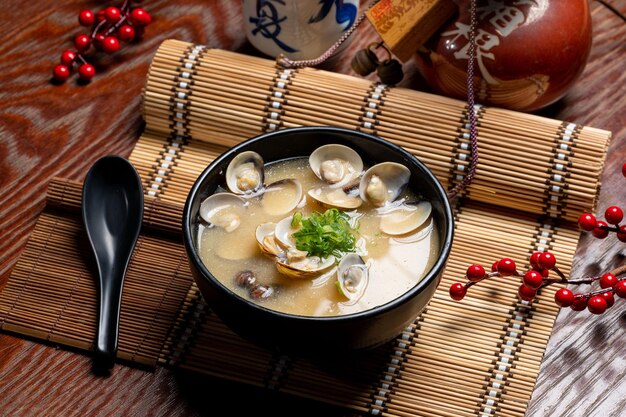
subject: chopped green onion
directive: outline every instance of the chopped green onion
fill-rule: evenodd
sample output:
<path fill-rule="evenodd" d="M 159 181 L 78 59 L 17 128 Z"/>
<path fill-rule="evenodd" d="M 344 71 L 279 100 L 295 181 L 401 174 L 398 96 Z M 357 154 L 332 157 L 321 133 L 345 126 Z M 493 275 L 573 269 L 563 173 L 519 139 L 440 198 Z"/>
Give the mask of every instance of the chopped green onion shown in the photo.
<path fill-rule="evenodd" d="M 292 216 L 291 227 L 293 228 L 297 228 L 301 223 L 303 217 L 303 213 L 299 211 L 298 211 Z"/>
<path fill-rule="evenodd" d="M 340 258 L 344 253 L 351 252 L 355 252 L 355 238 L 352 232 L 349 222 L 350 217 L 345 213 L 340 211 L 335 208 L 331 208 L 322 213 L 315 212 L 305 219 L 301 212 L 296 212 L 293 216 L 292 223 L 292 227 L 301 226 L 300 230 L 293 234 L 296 244 L 297 249 L 308 252 L 308 256 L 318 256 L 324 258 L 333 255 Z"/>

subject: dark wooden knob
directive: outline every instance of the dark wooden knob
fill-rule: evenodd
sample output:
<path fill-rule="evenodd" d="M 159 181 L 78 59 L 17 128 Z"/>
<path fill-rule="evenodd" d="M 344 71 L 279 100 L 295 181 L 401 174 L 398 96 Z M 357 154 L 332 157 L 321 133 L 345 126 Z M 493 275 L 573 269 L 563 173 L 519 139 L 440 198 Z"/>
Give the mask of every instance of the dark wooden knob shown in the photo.
<path fill-rule="evenodd" d="M 379 63 L 377 56 L 369 49 L 360 49 L 354 56 L 351 62 L 351 66 L 355 73 L 362 76 L 366 76 L 372 73 L 377 67 Z"/>
<path fill-rule="evenodd" d="M 382 83 L 389 85 L 394 85 L 398 83 L 403 79 L 404 75 L 402 65 L 398 61 L 394 59 L 390 59 L 380 64 L 377 69 L 377 73 Z"/>

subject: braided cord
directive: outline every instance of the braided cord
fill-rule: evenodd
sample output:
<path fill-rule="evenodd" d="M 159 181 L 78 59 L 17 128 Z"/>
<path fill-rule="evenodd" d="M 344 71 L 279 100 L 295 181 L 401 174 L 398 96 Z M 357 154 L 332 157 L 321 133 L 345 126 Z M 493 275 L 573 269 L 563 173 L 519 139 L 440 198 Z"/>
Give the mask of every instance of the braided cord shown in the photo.
<path fill-rule="evenodd" d="M 474 69 L 474 64 L 476 57 L 476 41 L 475 37 L 477 24 L 476 11 L 476 0 L 470 0 L 470 20 L 468 65 L 467 70 L 467 107 L 469 126 L 470 146 L 471 152 L 469 166 L 466 174 L 462 181 L 451 190 L 448 194 L 448 198 L 452 200 L 469 185 L 474 177 L 478 162 L 477 119 L 475 108 Z"/>

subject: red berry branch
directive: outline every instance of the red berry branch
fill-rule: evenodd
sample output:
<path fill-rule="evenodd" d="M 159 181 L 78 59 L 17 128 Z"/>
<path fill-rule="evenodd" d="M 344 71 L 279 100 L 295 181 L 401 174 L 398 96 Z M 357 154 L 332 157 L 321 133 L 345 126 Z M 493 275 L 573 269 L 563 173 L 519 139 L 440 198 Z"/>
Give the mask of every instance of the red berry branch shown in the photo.
<path fill-rule="evenodd" d="M 589 213 L 586 213 L 580 216 L 578 222 L 580 229 L 587 231 L 591 231 L 594 237 L 601 239 L 606 238 L 610 232 L 614 232 L 619 240 L 626 243 L 626 225 L 619 225 L 623 218 L 624 214 L 622 209 L 616 206 L 610 206 L 605 213 L 605 221 L 597 220 L 596 217 Z M 609 226 L 610 224 L 614 226 Z"/>
<path fill-rule="evenodd" d="M 121 7 L 110 6 L 95 13 L 90 10 L 84 10 L 80 12 L 78 18 L 80 25 L 93 28 L 90 34 L 78 34 L 74 39 L 75 50 L 66 50 L 61 54 L 60 63 L 53 68 L 53 77 L 59 81 L 64 81 L 70 76 L 72 68 L 76 63 L 80 78 L 84 80 L 91 80 L 96 73 L 94 66 L 88 62 L 87 58 L 93 48 L 111 55 L 120 49 L 120 41 L 127 42 L 140 39 L 144 32 L 145 27 L 151 23 L 152 19 L 149 13 L 139 7 L 131 9 L 129 0 L 125 0 Z M 134 0 L 138 3 L 142 0 Z"/>
<path fill-rule="evenodd" d="M 626 299 L 626 278 L 618 279 L 620 275 L 626 274 L 626 265 L 599 276 L 580 279 L 568 279 L 559 269 L 556 265 L 556 258 L 551 252 L 534 252 L 531 256 L 529 262 L 532 269 L 522 273 L 516 269 L 515 262 L 509 258 L 504 258 L 494 263 L 491 272 L 487 273 L 481 265 L 475 264 L 468 267 L 466 274 L 467 283 L 453 283 L 449 291 L 452 298 L 457 301 L 462 300 L 470 287 L 486 279 L 497 277 L 517 276 L 522 278 L 522 283 L 518 289 L 518 296 L 523 300 L 530 301 L 534 299 L 540 289 L 553 284 L 591 284 L 598 281 L 601 289 L 593 292 L 576 294 L 566 288 L 561 288 L 555 292 L 555 302 L 562 307 L 569 307 L 576 311 L 587 309 L 594 314 L 601 314 L 614 304 L 614 295 Z M 550 271 L 554 271 L 558 277 L 550 278 Z"/>
<path fill-rule="evenodd" d="M 469 266 L 465 275 L 467 282 L 463 283 L 459 282 L 452 284 L 449 291 L 451 298 L 457 301 L 462 300 L 467 293 L 468 289 L 479 282 L 489 278 L 513 276 L 522 277 L 522 283 L 518 289 L 518 295 L 522 300 L 529 301 L 533 300 L 540 289 L 553 284 L 570 284 L 574 285 L 589 284 L 599 281 L 600 289 L 586 293 L 575 293 L 564 287 L 555 292 L 555 303 L 561 307 L 569 307 L 575 311 L 581 311 L 587 309 L 594 314 L 601 314 L 614 305 L 616 295 L 622 298 L 626 298 L 626 264 L 600 276 L 577 279 L 569 279 L 562 273 L 556 265 L 556 258 L 551 252 L 534 252 L 529 259 L 531 269 L 523 273 L 517 270 L 515 263 L 511 258 L 504 258 L 494 263 L 491 268 L 491 272 L 487 273 L 482 265 L 474 264 Z M 616 206 L 611 206 L 605 212 L 604 216 L 606 221 L 598 220 L 592 214 L 586 213 L 580 216 L 578 223 L 580 228 L 585 231 L 590 231 L 596 238 L 605 239 L 612 231 L 620 241 L 626 242 L 626 226 L 620 226 L 624 216 L 623 210 Z M 626 178 L 626 162 L 622 167 L 622 174 Z M 550 277 L 550 271 L 554 272 L 558 277 Z"/>
<path fill-rule="evenodd" d="M 616 233 L 616 237 L 622 242 L 626 242 L 626 225 L 620 225 L 620 223 L 623 219 L 624 215 L 623 211 L 620 207 L 612 206 L 606 210 L 604 215 L 606 221 L 598 220 L 592 213 L 585 213 L 580 216 L 578 220 L 579 227 L 583 230 L 592 232 L 593 236 L 599 239 L 605 239 L 611 232 Z M 622 167 L 622 173 L 625 178 L 626 176 L 626 163 L 624 163 Z"/>

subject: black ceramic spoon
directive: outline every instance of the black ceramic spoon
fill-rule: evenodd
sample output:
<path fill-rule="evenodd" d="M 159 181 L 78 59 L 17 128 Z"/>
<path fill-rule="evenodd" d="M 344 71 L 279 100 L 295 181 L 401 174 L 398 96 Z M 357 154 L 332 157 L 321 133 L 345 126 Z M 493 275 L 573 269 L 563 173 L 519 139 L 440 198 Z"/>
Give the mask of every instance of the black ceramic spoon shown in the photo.
<path fill-rule="evenodd" d="M 124 276 L 141 228 L 143 213 L 143 195 L 141 181 L 133 166 L 126 159 L 112 155 L 101 158 L 91 167 L 84 181 L 82 210 L 83 222 L 96 260 L 99 277 L 99 286 L 100 304 L 98 328 L 94 352 L 94 370 L 105 371 L 112 368 L 115 360 L 117 348 L 120 307 Z"/>

